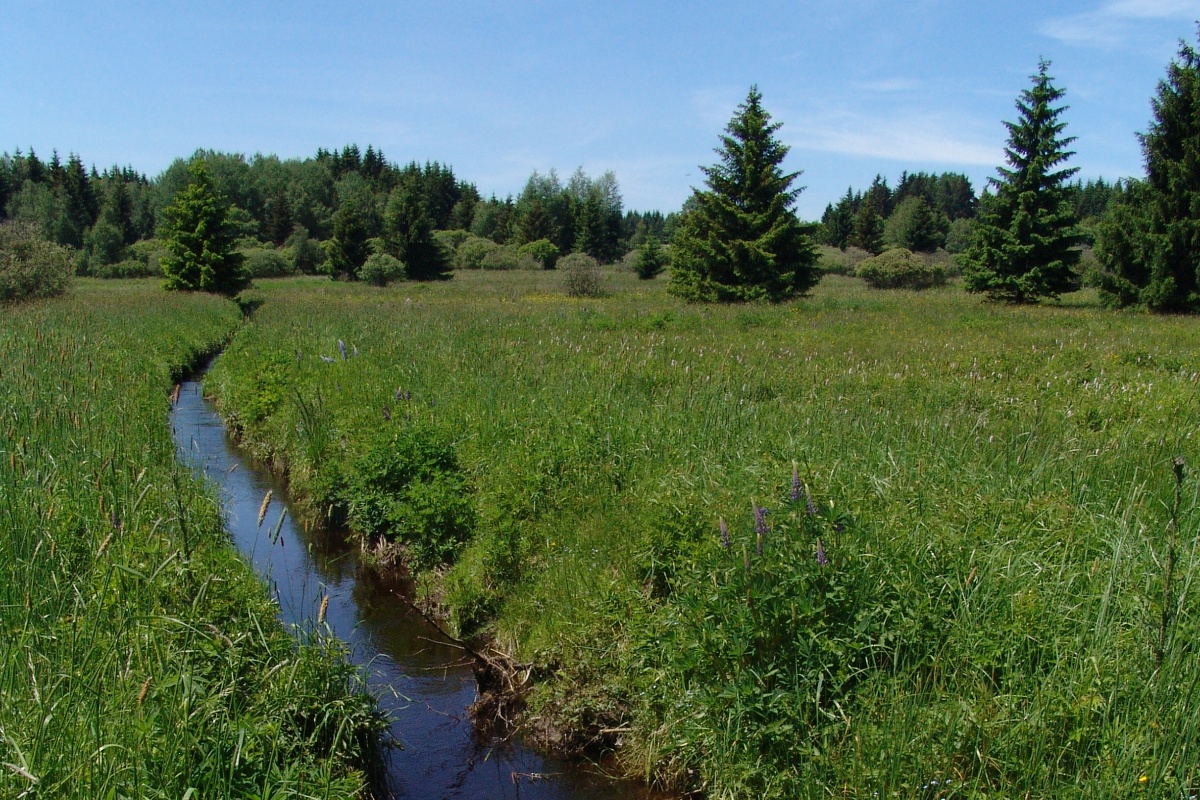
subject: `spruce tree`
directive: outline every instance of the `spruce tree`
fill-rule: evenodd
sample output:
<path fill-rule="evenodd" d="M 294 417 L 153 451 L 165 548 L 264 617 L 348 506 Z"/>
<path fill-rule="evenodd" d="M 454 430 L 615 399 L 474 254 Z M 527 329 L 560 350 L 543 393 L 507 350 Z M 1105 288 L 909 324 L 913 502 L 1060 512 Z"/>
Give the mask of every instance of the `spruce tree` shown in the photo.
<path fill-rule="evenodd" d="M 245 270 L 243 256 L 234 249 L 236 232 L 228 217 L 229 205 L 215 189 L 203 161 L 198 159 L 188 168 L 192 180 L 163 211 L 164 220 L 160 233 L 168 252 L 160 260 L 165 276 L 164 289 L 173 290 L 204 291 L 233 296 L 250 283 L 249 273 Z"/>
<path fill-rule="evenodd" d="M 784 173 L 780 166 L 789 149 L 773 135 L 780 127 L 763 108 L 759 89 L 754 85 L 728 125 L 718 152 L 722 162 L 702 169 L 706 176 L 707 191 L 695 190 L 691 198 L 695 206 L 683 216 L 674 234 L 672 251 L 671 292 L 689 301 L 720 302 L 756 300 L 782 301 L 806 293 L 821 277 L 812 240 L 791 209 L 801 188 L 789 188 L 800 173 Z"/>
<path fill-rule="evenodd" d="M 1200 131 L 1200 52 L 1181 41 L 1178 59 L 1172 61 L 1152 103 L 1154 119 L 1148 131 L 1140 136 L 1147 169 L 1146 180 L 1133 182 L 1115 192 L 1099 232 L 1097 255 L 1102 268 L 1101 291 L 1106 300 L 1117 305 L 1141 305 L 1158 312 L 1200 311 Z"/>
<path fill-rule="evenodd" d="M 421 199 L 410 185 L 402 185 L 391 192 L 384 214 L 384 236 L 385 250 L 405 265 L 407 277 L 416 280 L 430 280 L 448 277 L 450 265 L 448 257 L 433 235 L 433 228 Z"/>
<path fill-rule="evenodd" d="M 884 218 L 878 207 L 877 193 L 868 192 L 862 199 L 852 221 L 849 243 L 875 255 L 881 253 L 883 249 L 883 237 L 885 226 Z"/>
<path fill-rule="evenodd" d="M 652 280 L 665 269 L 667 258 L 659 241 L 654 236 L 647 236 L 638 250 L 634 265 L 634 271 L 641 280 Z"/>
<path fill-rule="evenodd" d="M 964 277 L 968 291 L 986 293 L 991 299 L 1015 303 L 1025 303 L 1079 289 L 1080 281 L 1075 269 L 1081 256 L 1082 240 L 1066 183 L 1078 168 L 1057 169 L 1074 153 L 1065 149 L 1075 138 L 1061 136 L 1066 124 L 1059 119 L 1067 106 L 1053 106 L 1065 93 L 1053 85 L 1048 74 L 1049 62 L 1042 60 L 1037 74 L 1030 77 L 1034 87 L 1023 91 L 1017 103 L 1018 121 L 1004 123 L 1009 132 L 1006 159 L 1010 167 L 998 167 L 999 179 L 990 179 L 996 195 L 985 195 L 972 244 L 963 255 Z"/>

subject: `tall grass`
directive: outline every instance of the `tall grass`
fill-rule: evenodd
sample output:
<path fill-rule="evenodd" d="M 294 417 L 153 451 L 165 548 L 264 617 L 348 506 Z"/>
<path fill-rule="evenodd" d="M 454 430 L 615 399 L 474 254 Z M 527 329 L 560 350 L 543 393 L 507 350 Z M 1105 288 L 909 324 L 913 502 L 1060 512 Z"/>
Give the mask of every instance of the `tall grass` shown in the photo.
<path fill-rule="evenodd" d="M 533 711 L 570 726 L 577 746 L 616 747 L 629 768 L 661 783 L 705 790 L 711 797 L 1189 796 L 1196 788 L 1197 707 L 1196 482 L 1185 467 L 1176 483 L 1175 458 L 1196 462 L 1200 333 L 1191 319 L 1106 313 L 1085 293 L 1060 305 L 1014 308 L 985 305 L 952 286 L 920 293 L 874 293 L 855 280 L 829 275 L 810 298 L 781 307 L 692 307 L 674 302 L 655 284 L 614 273 L 605 299 L 569 300 L 546 274 L 458 274 L 450 283 L 379 290 L 301 281 L 274 284 L 254 322 L 237 336 L 208 383 L 251 446 L 288 469 L 315 516 L 343 513 L 354 466 L 396 428 L 418 427 L 453 442 L 476 515 L 472 532 L 427 583 L 461 632 L 482 632 L 533 666 L 540 680 Z M 818 513 L 791 499 L 793 464 Z M 321 411 L 319 459 L 306 435 L 314 408 Z M 757 530 L 753 508 L 767 508 L 766 531 Z M 719 519 L 726 519 L 731 549 L 722 548 Z M 338 339 L 361 355 L 338 357 Z"/>
<path fill-rule="evenodd" d="M 236 304 L 204 295 L 166 294 L 153 282 L 106 284 L 82 280 L 71 297 L 4 312 L 0 338 L 0 797 L 351 797 L 364 783 L 355 766 L 373 726 L 370 701 L 351 693 L 355 678 L 338 648 L 317 635 L 299 645 L 281 628 L 266 590 L 236 554 L 224 531 L 213 494 L 176 463 L 167 416 L 171 381 L 229 337 L 241 318 Z"/>

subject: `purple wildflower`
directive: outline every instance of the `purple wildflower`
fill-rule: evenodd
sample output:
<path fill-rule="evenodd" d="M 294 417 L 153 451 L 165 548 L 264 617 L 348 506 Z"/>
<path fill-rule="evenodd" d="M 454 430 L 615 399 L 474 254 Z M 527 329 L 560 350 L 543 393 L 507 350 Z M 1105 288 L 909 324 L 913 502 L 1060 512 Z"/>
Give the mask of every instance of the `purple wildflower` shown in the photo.
<path fill-rule="evenodd" d="M 729 550 L 731 546 L 731 540 L 727 524 L 723 518 L 719 518 L 720 540 L 721 547 L 725 550 Z"/>
<path fill-rule="evenodd" d="M 798 502 L 799 500 L 802 487 L 798 472 L 798 467 L 794 462 L 793 467 L 792 485 L 791 488 L 790 499 L 794 502 Z"/>
<path fill-rule="evenodd" d="M 755 504 L 752 504 L 755 522 L 756 544 L 756 553 L 760 556 L 763 554 L 764 538 L 768 531 L 768 527 L 766 517 L 769 512 L 767 509 L 759 507 Z"/>
<path fill-rule="evenodd" d="M 387 404 L 384 404 L 382 410 L 383 418 L 387 421 L 391 421 L 391 414 L 390 409 Z"/>
<path fill-rule="evenodd" d="M 817 515 L 817 509 L 807 486 L 805 486 L 804 491 L 806 502 L 807 513 L 811 516 Z"/>
<path fill-rule="evenodd" d="M 347 351 L 346 346 L 343 340 L 339 339 L 337 342 L 341 357 L 343 361 L 347 361 Z"/>
<path fill-rule="evenodd" d="M 822 541 L 818 537 L 817 544 L 816 560 L 819 567 L 824 567 L 828 565 L 829 561 L 825 552 Z"/>

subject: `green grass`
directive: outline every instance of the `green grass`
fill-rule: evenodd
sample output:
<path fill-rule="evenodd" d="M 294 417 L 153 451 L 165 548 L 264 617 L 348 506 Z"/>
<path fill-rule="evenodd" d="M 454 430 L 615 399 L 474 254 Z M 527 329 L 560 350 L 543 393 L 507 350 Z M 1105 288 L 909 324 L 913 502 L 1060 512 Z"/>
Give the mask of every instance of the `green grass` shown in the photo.
<path fill-rule="evenodd" d="M 265 303 L 213 371 L 209 383 L 249 445 L 287 470 L 314 515 L 354 520 L 377 505 L 379 457 L 396 431 L 454 447 L 454 463 L 405 487 L 428 503 L 393 515 L 390 532 L 420 556 L 435 542 L 448 561 L 424 574 L 423 584 L 462 632 L 481 632 L 536 668 L 535 712 L 572 726 L 575 744 L 616 745 L 627 768 L 662 784 L 704 789 L 710 797 L 1188 796 L 1200 784 L 1195 595 L 1197 482 L 1186 473 L 1175 524 L 1174 457 L 1196 461 L 1200 332 L 1192 319 L 1106 312 L 1085 292 L 1053 305 L 1012 308 L 985 304 L 953 285 L 919 293 L 871 290 L 855 279 L 829 275 L 808 299 L 781 306 L 687 307 L 666 296 L 663 285 L 610 271 L 606 298 L 568 300 L 555 273 L 458 273 L 451 282 L 380 289 L 307 280 L 263 284 Z M 475 509 L 468 535 L 440 536 L 427 511 L 465 500 Z M 818 513 L 789 499 L 794 464 Z M 752 503 L 772 510 L 759 556 Z M 718 544 L 719 518 L 730 524 L 731 550 Z M 815 565 L 818 538 L 830 565 Z"/>
<path fill-rule="evenodd" d="M 299 644 L 280 626 L 265 588 L 237 555 L 222 528 L 215 496 L 176 463 L 167 419 L 172 381 L 230 336 L 242 317 L 236 304 L 206 295 L 166 294 L 153 282 L 79 282 L 69 297 L 3 311 L 0 340 L 0 797 L 15 798 L 352 797 L 364 784 L 358 768 L 374 725 L 370 698 L 352 693 L 356 679 L 337 646 L 316 634 Z"/>

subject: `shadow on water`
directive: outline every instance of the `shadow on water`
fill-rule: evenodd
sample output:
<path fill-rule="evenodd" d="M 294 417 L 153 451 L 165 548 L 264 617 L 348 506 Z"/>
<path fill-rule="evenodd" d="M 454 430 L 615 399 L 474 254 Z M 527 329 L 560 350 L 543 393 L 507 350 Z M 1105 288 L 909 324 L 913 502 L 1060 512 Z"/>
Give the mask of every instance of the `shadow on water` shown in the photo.
<path fill-rule="evenodd" d="M 471 661 L 391 590 L 359 568 L 356 551 L 303 531 L 287 510 L 287 490 L 269 471 L 259 469 L 231 443 L 214 407 L 202 397 L 198 381 L 183 383 L 171 419 L 179 459 L 219 487 L 226 526 L 240 550 L 272 588 L 284 623 L 312 629 L 323 597 L 330 598 L 325 620 L 334 633 L 350 645 L 351 659 L 364 670 L 369 686 L 392 723 L 391 735 L 403 746 L 389 755 L 388 789 L 399 798 L 520 798 L 527 800 L 633 798 L 653 796 L 638 784 L 611 779 L 594 766 L 544 757 L 523 746 L 519 739 L 494 740 L 477 733 L 467 712 L 477 693 Z M 257 520 L 266 491 L 273 495 L 261 527 Z"/>

